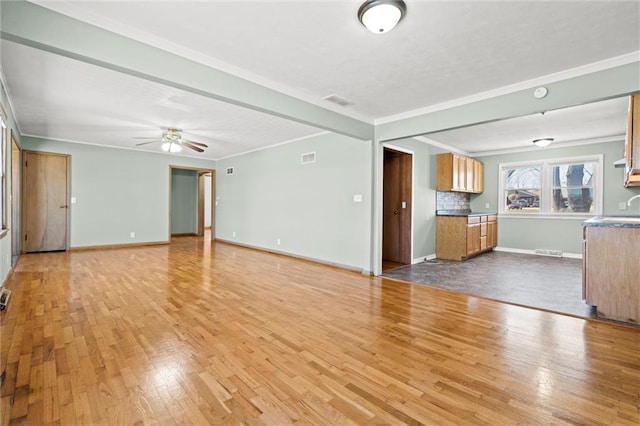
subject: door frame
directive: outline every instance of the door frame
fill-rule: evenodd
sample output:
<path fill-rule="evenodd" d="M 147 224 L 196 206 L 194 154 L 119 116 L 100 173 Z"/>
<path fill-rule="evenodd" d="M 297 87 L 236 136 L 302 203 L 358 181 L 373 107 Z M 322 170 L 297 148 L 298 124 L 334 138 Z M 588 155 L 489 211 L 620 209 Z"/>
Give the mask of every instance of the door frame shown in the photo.
<path fill-rule="evenodd" d="M 66 158 L 66 215 L 65 233 L 66 231 L 65 252 L 70 250 L 70 214 L 71 176 L 71 155 L 46 151 L 22 150 L 22 159 L 21 163 L 22 167 L 22 189 L 26 188 L 26 171 L 25 171 L 28 154 L 48 155 L 64 157 Z M 26 197 L 21 197 L 22 210 L 21 219 L 21 224 L 26 225 Z M 27 233 L 26 226 L 21 226 L 21 241 L 25 241 Z M 25 253 L 26 245 L 22 244 L 22 253 Z"/>
<path fill-rule="evenodd" d="M 384 152 L 385 148 L 407 154 L 411 155 L 411 174 L 410 178 L 411 182 L 411 207 L 410 212 L 411 216 L 410 250 L 410 265 L 414 260 L 414 247 L 415 215 L 415 208 L 414 204 L 415 196 L 415 151 L 395 145 L 391 143 L 386 142 L 378 144 L 379 160 L 376 165 L 379 171 L 379 203 L 377 203 L 378 220 L 377 233 L 379 237 L 377 243 L 377 255 L 372 266 L 374 275 L 380 275 L 382 271 L 382 264 L 383 252 L 382 248 L 384 231 L 383 227 L 384 205 L 383 201 L 384 193 Z"/>
<path fill-rule="evenodd" d="M 169 174 L 168 176 L 169 184 L 168 205 L 169 203 L 168 216 L 168 236 L 167 240 L 170 244 L 172 238 L 171 226 L 172 210 L 173 176 L 172 171 L 175 169 L 197 171 L 197 215 L 196 236 L 204 236 L 204 176 L 211 173 L 211 231 L 210 240 L 214 242 L 215 222 L 215 176 L 216 178 L 215 169 L 210 169 L 176 165 L 169 165 Z"/>
<path fill-rule="evenodd" d="M 22 232 L 22 179 L 22 150 L 16 139 L 12 128 L 10 137 L 11 143 L 11 215 L 12 220 L 11 224 L 12 228 L 11 234 L 12 242 L 11 257 L 12 255 L 12 267 L 14 257 L 18 257 L 22 252 L 22 243 L 23 239 L 21 238 Z"/>

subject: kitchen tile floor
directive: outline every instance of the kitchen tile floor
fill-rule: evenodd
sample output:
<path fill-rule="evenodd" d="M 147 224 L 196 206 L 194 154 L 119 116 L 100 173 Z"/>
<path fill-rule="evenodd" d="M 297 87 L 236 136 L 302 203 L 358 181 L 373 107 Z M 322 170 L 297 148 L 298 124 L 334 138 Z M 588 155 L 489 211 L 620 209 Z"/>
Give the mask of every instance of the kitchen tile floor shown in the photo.
<path fill-rule="evenodd" d="M 436 259 L 385 271 L 382 276 L 427 285 L 465 294 L 473 295 L 519 305 L 581 317 L 596 318 L 596 309 L 582 300 L 582 263 L 581 259 L 559 258 L 504 252 L 490 252 L 461 262 Z"/>

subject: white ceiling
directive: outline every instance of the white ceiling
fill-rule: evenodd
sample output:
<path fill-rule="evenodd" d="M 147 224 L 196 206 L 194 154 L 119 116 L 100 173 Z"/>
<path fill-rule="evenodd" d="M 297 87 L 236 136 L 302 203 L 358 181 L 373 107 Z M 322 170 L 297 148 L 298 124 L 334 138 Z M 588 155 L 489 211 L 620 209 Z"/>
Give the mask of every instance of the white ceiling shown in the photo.
<path fill-rule="evenodd" d="M 289 1 L 120 1 L 36 1 L 42 6 L 214 67 L 370 123 L 570 69 L 640 51 L 640 1 L 407 1 L 407 16 L 390 34 L 378 35 L 366 31 L 355 18 L 360 1 Z M 2 70 L 22 134 L 42 137 L 132 148 L 138 141 L 135 137 L 159 135 L 162 127 L 184 128 L 188 138 L 211 145 L 202 156 L 219 158 L 319 133 L 319 129 L 184 92 L 180 90 L 6 41 L 2 41 Z M 474 129 L 472 146 L 464 129 L 427 137 L 471 153 L 518 147 L 532 139 L 525 126 L 536 125 L 534 118 L 515 123 L 495 123 Z M 624 115 L 619 119 L 622 102 L 612 102 L 594 110 L 588 126 L 570 116 L 567 110 L 558 122 L 571 121 L 574 135 L 550 128 L 548 132 L 563 140 L 594 139 L 624 133 Z M 334 93 L 354 103 L 344 108 L 330 104 L 321 98 Z M 140 149 L 158 150 L 153 144 Z"/>

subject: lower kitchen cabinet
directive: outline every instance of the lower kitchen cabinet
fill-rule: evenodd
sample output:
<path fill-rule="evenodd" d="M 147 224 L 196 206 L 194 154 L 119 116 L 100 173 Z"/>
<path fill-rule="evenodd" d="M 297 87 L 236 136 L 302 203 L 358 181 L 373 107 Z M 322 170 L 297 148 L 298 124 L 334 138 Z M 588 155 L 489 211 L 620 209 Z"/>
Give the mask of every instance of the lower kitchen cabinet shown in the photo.
<path fill-rule="evenodd" d="M 640 263 L 637 258 L 640 251 L 640 225 L 633 226 L 627 223 L 598 223 L 599 218 L 595 218 L 585 222 L 583 248 L 583 297 L 588 304 L 596 307 L 598 317 L 638 324 L 640 324 Z"/>
<path fill-rule="evenodd" d="M 484 252 L 492 250 L 497 244 L 497 215 L 453 215 L 451 216 L 437 216 L 436 225 L 436 257 L 440 259 L 453 260 L 460 261 Z"/>

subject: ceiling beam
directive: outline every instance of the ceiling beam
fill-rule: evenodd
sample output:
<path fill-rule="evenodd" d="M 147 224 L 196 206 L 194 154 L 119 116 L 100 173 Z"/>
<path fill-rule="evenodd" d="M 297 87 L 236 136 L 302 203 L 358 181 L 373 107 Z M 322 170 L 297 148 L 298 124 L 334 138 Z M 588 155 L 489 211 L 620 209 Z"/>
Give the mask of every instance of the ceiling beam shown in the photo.
<path fill-rule="evenodd" d="M 526 89 L 465 104 L 376 125 L 376 140 L 383 141 L 417 136 L 457 128 L 539 113 L 628 95 L 640 91 L 640 60 L 622 65 L 542 85 L 548 89 L 548 94 L 540 100 L 532 95 L 536 87 Z"/>
<path fill-rule="evenodd" d="M 200 63 L 114 33 L 25 1 L 2 2 L 0 37 L 7 40 L 155 82 L 214 99 L 362 140 L 373 140 L 374 128 L 372 124 L 332 111 Z"/>

